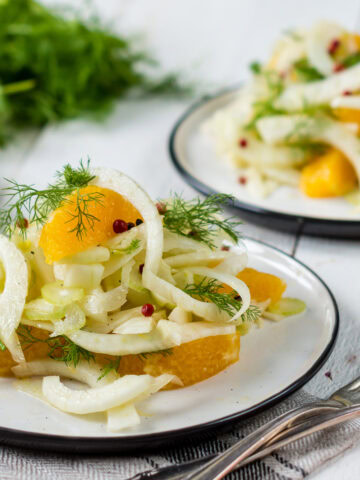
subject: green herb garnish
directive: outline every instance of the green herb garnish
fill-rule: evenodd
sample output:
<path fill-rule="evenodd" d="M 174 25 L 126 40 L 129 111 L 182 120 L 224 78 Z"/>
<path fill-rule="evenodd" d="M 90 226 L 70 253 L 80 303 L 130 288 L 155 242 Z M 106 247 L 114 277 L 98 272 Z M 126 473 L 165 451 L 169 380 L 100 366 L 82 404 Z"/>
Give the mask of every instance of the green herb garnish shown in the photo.
<path fill-rule="evenodd" d="M 95 178 L 89 171 L 89 160 L 85 166 L 81 160 L 78 169 L 67 165 L 57 174 L 57 181 L 53 184 L 49 184 L 45 190 L 39 190 L 33 185 L 20 184 L 13 180 L 6 180 L 9 185 L 1 190 L 0 197 L 6 197 L 6 202 L 0 210 L 0 229 L 11 236 L 17 226 L 24 236 L 28 222 L 34 222 L 38 225 L 43 225 L 47 220 L 50 213 L 58 207 L 70 202 L 67 197 L 74 192 L 76 192 L 75 200 L 76 204 L 75 213 L 69 213 L 69 221 L 70 231 L 75 232 L 77 237 L 81 239 L 87 228 L 93 229 L 95 222 L 100 220 L 90 213 L 88 208 L 91 203 L 102 204 L 103 193 L 97 192 L 81 194 L 81 189 L 87 185 Z"/>
<path fill-rule="evenodd" d="M 344 59 L 341 63 L 344 67 L 348 68 L 360 63 L 360 52 L 355 52 Z"/>
<path fill-rule="evenodd" d="M 0 339 L 0 349 L 1 351 L 5 351 L 6 349 L 6 347 L 2 341 Z"/>
<path fill-rule="evenodd" d="M 256 75 L 260 74 L 261 72 L 261 68 L 262 68 L 260 63 L 256 61 L 253 61 L 249 66 L 250 70 Z"/>
<path fill-rule="evenodd" d="M 98 377 L 97 381 L 101 380 L 103 378 L 107 375 L 113 370 L 116 372 L 117 372 L 120 364 L 121 358 L 122 357 L 118 357 L 114 360 L 110 360 L 101 370 L 102 374 Z"/>
<path fill-rule="evenodd" d="M 140 246 L 140 239 L 133 239 L 127 247 L 120 249 L 114 249 L 110 252 L 112 253 L 115 254 L 127 254 L 127 255 L 131 254 L 137 250 Z"/>
<path fill-rule="evenodd" d="M 173 352 L 171 348 L 167 349 L 165 349 L 157 351 L 150 352 L 146 352 L 138 354 L 138 357 L 141 359 L 145 360 L 150 356 L 154 354 L 160 354 L 165 357 L 166 357 L 173 354 Z"/>
<path fill-rule="evenodd" d="M 309 157 L 313 158 L 315 156 L 319 156 L 325 153 L 327 149 L 327 145 L 317 142 L 315 142 L 311 143 L 310 140 L 305 139 L 289 143 L 288 145 L 292 147 L 300 150 L 304 153 Z"/>
<path fill-rule="evenodd" d="M 190 90 L 181 86 L 177 75 L 172 74 L 155 78 L 151 72 L 156 70 L 157 64 L 147 53 L 134 49 L 134 40 L 112 33 L 108 27 L 102 26 L 100 21 L 94 13 L 87 21 L 82 21 L 75 11 L 64 10 L 64 16 L 59 14 L 60 10 L 52 10 L 33 0 L 6 0 L 0 2 L 0 141 L 3 145 L 9 138 L 9 134 L 19 127 L 40 127 L 50 122 L 71 118 L 90 113 L 100 119 L 108 113 L 116 100 L 125 96 L 131 91 L 142 93 L 161 94 L 185 94 Z"/>
<path fill-rule="evenodd" d="M 220 217 L 224 206 L 234 201 L 233 196 L 225 194 L 214 194 L 209 196 L 204 200 L 197 198 L 188 202 L 176 194 L 170 202 L 163 201 L 163 223 L 165 228 L 179 235 L 185 236 L 206 244 L 211 248 L 215 248 L 214 239 L 220 230 L 224 232 L 236 243 L 240 236 L 238 229 L 241 223 L 233 217 L 226 219 Z"/>
<path fill-rule="evenodd" d="M 293 66 L 295 72 L 299 77 L 300 81 L 307 82 L 309 82 L 323 79 L 324 77 L 315 67 L 311 66 L 308 60 L 309 59 L 304 58 L 295 62 Z"/>
<path fill-rule="evenodd" d="M 223 286 L 215 279 L 204 278 L 198 283 L 189 284 L 184 288 L 184 292 L 202 301 L 209 300 L 218 307 L 218 309 L 225 312 L 232 317 L 242 307 L 242 302 L 235 291 L 231 293 L 227 293 L 221 292 Z M 243 314 L 241 316 L 242 321 L 255 322 L 261 315 L 261 311 L 256 305 L 250 305 L 247 311 Z"/>
<path fill-rule="evenodd" d="M 54 360 L 63 362 L 68 366 L 76 367 L 81 359 L 86 360 L 86 361 L 95 360 L 94 354 L 72 342 L 69 338 L 63 335 L 43 339 L 36 337 L 32 334 L 31 327 L 23 325 L 20 325 L 17 331 L 22 345 L 28 348 L 32 345 L 38 343 L 43 343 L 47 344 L 49 348 L 48 357 Z"/>
<path fill-rule="evenodd" d="M 266 82 L 268 92 L 264 98 L 253 103 L 254 113 L 251 121 L 244 127 L 249 130 L 256 128 L 256 122 L 261 118 L 272 115 L 276 115 L 284 113 L 284 111 L 279 109 L 274 106 L 275 101 L 279 97 L 282 92 L 284 88 L 284 83 L 282 79 L 278 73 L 273 71 L 268 71 L 260 73 Z"/>

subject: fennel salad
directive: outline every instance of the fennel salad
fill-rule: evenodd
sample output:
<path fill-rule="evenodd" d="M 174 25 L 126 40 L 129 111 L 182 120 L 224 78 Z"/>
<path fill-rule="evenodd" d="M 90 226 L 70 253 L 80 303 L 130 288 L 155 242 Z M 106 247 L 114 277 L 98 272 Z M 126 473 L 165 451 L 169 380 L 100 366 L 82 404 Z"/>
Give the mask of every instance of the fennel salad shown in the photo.
<path fill-rule="evenodd" d="M 139 425 L 141 418 L 137 405 L 163 389 L 185 387 L 209 378 L 239 360 L 240 337 L 248 333 L 253 325 L 260 326 L 264 318 L 275 321 L 302 312 L 306 307 L 301 300 L 284 297 L 286 282 L 274 275 L 249 268 L 246 250 L 239 240 L 239 221 L 221 216 L 222 208 L 232 199 L 222 194 L 187 201 L 177 195 L 157 203 L 133 180 L 116 170 L 92 167 L 81 162 L 77 168 L 67 165 L 57 173 L 54 181 L 43 190 L 11 180 L 2 192 L 4 202 L 0 214 L 2 233 L 0 240 L 0 376 L 16 376 L 15 387 L 63 412 L 84 415 L 102 411 L 110 433 Z M 67 379 L 80 383 L 78 388 L 72 388 Z"/>
<path fill-rule="evenodd" d="M 360 36 L 332 22 L 320 21 L 308 30 L 302 29 L 285 32 L 276 45 L 268 62 L 263 65 L 255 62 L 251 65 L 252 79 L 240 89 L 236 100 L 213 115 L 204 125 L 204 132 L 213 139 L 219 158 L 233 166 L 238 177 L 239 188 L 245 187 L 254 198 L 265 198 L 284 185 L 299 189 L 306 197 L 315 198 L 342 197 L 359 206 L 360 149 Z"/>

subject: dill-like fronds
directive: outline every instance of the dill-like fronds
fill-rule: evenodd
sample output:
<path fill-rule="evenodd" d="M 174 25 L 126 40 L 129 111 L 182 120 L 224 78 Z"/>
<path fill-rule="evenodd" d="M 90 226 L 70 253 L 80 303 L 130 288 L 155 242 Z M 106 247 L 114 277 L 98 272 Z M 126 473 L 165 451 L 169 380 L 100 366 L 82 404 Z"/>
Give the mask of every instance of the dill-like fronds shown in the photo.
<path fill-rule="evenodd" d="M 143 360 L 145 360 L 150 356 L 154 354 L 160 354 L 165 357 L 166 357 L 173 354 L 173 352 L 171 348 L 167 349 L 165 349 L 157 351 L 147 352 L 142 353 L 138 354 L 138 357 Z"/>
<path fill-rule="evenodd" d="M 206 301 L 208 300 L 217 306 L 220 311 L 225 311 L 231 318 L 242 307 L 242 303 L 241 299 L 237 298 L 237 294 L 234 290 L 232 293 L 226 293 L 221 291 L 223 288 L 221 284 L 215 279 L 204 278 L 198 283 L 189 284 L 184 288 L 184 292 L 202 301 Z M 260 309 L 254 305 L 250 305 L 247 311 L 241 315 L 242 320 L 253 322 L 260 317 L 261 313 Z"/>
<path fill-rule="evenodd" d="M 295 72 L 299 78 L 299 80 L 305 82 L 309 82 L 323 79 L 325 77 L 318 70 L 309 63 L 308 59 L 304 58 L 295 62 L 293 66 Z"/>
<path fill-rule="evenodd" d="M 122 357 L 118 357 L 114 360 L 110 360 L 101 370 L 102 374 L 98 377 L 97 381 L 101 380 L 103 378 L 107 375 L 113 370 L 116 372 L 117 372 L 120 364 L 121 358 Z"/>
<path fill-rule="evenodd" d="M 32 334 L 31 327 L 23 325 L 20 325 L 17 331 L 21 344 L 27 348 L 32 345 L 38 343 L 43 343 L 47 344 L 49 348 L 48 357 L 54 360 L 63 362 L 68 366 L 76 367 L 81 359 L 88 361 L 95 360 L 94 354 L 83 348 L 77 345 L 64 335 L 43 339 L 36 337 Z"/>
<path fill-rule="evenodd" d="M 110 252 L 112 253 L 115 254 L 131 254 L 137 250 L 140 246 L 140 239 L 133 239 L 127 247 L 120 249 L 114 249 Z"/>
<path fill-rule="evenodd" d="M 239 239 L 240 235 L 238 228 L 241 223 L 233 217 L 225 219 L 220 217 L 224 206 L 233 201 L 233 196 L 225 194 L 216 194 L 208 196 L 205 200 L 199 198 L 189 201 L 184 200 L 182 197 L 176 194 L 169 202 L 163 201 L 164 208 L 163 217 L 163 223 L 165 228 L 179 235 L 192 238 L 200 242 L 207 244 L 210 248 L 215 248 L 214 239 L 220 229 L 224 232 L 235 242 Z"/>
<path fill-rule="evenodd" d="M 6 143 L 14 132 L 20 128 L 41 127 L 49 123 L 90 114 L 97 119 L 103 119 L 109 112 L 117 99 L 121 99 L 131 92 L 141 94 L 146 93 L 160 95 L 189 93 L 190 87 L 182 86 L 178 74 L 158 75 L 158 65 L 148 53 L 136 47 L 136 41 L 129 36 L 115 34 L 108 25 L 104 25 L 95 12 L 85 20 L 81 18 L 77 9 L 71 9 L 71 19 L 67 7 L 62 16 L 59 9 L 52 9 L 35 0 L 10 0 L 0 2 L 0 144 Z"/>
<path fill-rule="evenodd" d="M 75 213 L 68 212 L 69 218 L 68 222 L 72 232 L 76 232 L 76 236 L 81 239 L 87 228 L 93 229 L 97 218 L 89 212 L 89 204 L 94 203 L 101 204 L 103 195 L 99 192 L 82 194 L 80 190 L 95 178 L 89 171 L 89 159 L 86 165 L 81 161 L 78 169 L 66 164 L 61 171 L 56 173 L 57 181 L 53 184 L 49 184 L 46 189 L 39 190 L 33 185 L 20 184 L 13 180 L 5 179 L 9 185 L 1 190 L 0 197 L 7 199 L 4 205 L 0 210 L 0 229 L 10 235 L 10 236 L 18 226 L 23 235 L 26 235 L 27 220 L 41 226 L 46 222 L 51 212 L 62 205 L 72 202 L 67 197 L 75 191 Z"/>
<path fill-rule="evenodd" d="M 262 67 L 259 61 L 254 61 L 250 63 L 249 67 L 253 74 L 257 75 L 261 73 Z"/>
<path fill-rule="evenodd" d="M 251 120 L 245 127 L 248 130 L 254 129 L 258 120 L 266 116 L 275 115 L 280 114 L 285 112 L 279 109 L 274 106 L 275 101 L 279 96 L 282 92 L 284 88 L 284 83 L 282 79 L 278 73 L 274 71 L 267 71 L 259 73 L 264 79 L 266 83 L 267 87 L 267 94 L 263 99 L 258 100 L 253 103 L 254 113 Z"/>
<path fill-rule="evenodd" d="M 348 68 L 360 63 L 360 52 L 358 51 L 346 57 L 341 63 L 345 68 Z"/>

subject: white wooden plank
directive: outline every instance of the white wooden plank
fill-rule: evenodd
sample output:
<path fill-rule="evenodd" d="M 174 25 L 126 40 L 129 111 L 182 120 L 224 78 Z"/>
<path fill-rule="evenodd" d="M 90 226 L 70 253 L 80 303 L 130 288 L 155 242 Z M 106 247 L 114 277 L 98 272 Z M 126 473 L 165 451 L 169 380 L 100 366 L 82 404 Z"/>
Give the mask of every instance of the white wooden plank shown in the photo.
<path fill-rule="evenodd" d="M 358 274 L 360 270 L 360 250 L 358 241 L 333 240 L 319 239 L 308 237 L 301 237 L 295 256 L 305 263 L 317 273 L 327 284 L 333 293 L 339 306 L 340 316 L 340 329 L 338 339 L 334 351 L 326 364 L 307 387 L 313 393 L 326 394 L 360 374 L 360 300 Z M 333 382 L 324 375 L 328 371 L 332 372 Z"/>
<path fill-rule="evenodd" d="M 3 186 L 3 178 L 12 178 L 18 175 L 19 170 L 24 163 L 27 156 L 33 147 L 39 134 L 39 131 L 29 131 L 18 135 L 11 139 L 11 141 L 4 148 L 0 149 L 0 186 Z"/>

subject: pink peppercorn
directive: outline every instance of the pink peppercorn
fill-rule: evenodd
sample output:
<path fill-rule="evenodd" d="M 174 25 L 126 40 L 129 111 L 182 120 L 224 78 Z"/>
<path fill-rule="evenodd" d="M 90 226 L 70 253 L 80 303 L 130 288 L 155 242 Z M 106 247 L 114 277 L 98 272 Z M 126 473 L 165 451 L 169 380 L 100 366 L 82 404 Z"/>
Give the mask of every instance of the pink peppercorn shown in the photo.
<path fill-rule="evenodd" d="M 241 185 L 245 185 L 247 182 L 247 178 L 244 176 L 240 176 L 238 180 Z"/>
<path fill-rule="evenodd" d="M 18 228 L 23 228 L 27 229 L 29 227 L 29 223 L 28 219 L 23 217 L 22 219 L 17 221 L 17 223 L 16 223 Z"/>
<path fill-rule="evenodd" d="M 154 312 L 154 308 L 152 304 L 144 304 L 142 307 L 141 311 L 143 316 L 147 317 L 151 317 Z"/>
<path fill-rule="evenodd" d="M 239 146 L 242 148 L 246 148 L 248 144 L 248 141 L 244 138 L 243 138 L 239 140 Z"/>
<path fill-rule="evenodd" d="M 345 96 L 351 96 L 352 94 L 353 93 L 349 90 L 345 90 L 347 91 L 344 91 L 342 95 Z"/>
<path fill-rule="evenodd" d="M 334 54 L 336 50 L 337 50 L 340 45 L 340 41 L 339 39 L 335 39 L 333 40 L 332 40 L 328 48 L 328 52 L 330 55 Z"/>
<path fill-rule="evenodd" d="M 164 214 L 166 211 L 166 205 L 164 203 L 160 202 L 158 202 L 157 204 L 156 202 L 156 207 L 160 215 Z"/>
<path fill-rule="evenodd" d="M 333 72 L 336 73 L 344 70 L 345 68 L 345 66 L 343 64 L 339 63 L 340 64 L 336 64 L 333 68 Z"/>
<path fill-rule="evenodd" d="M 113 229 L 116 234 L 122 233 L 128 230 L 128 225 L 125 221 L 120 219 L 116 219 L 113 223 Z"/>

